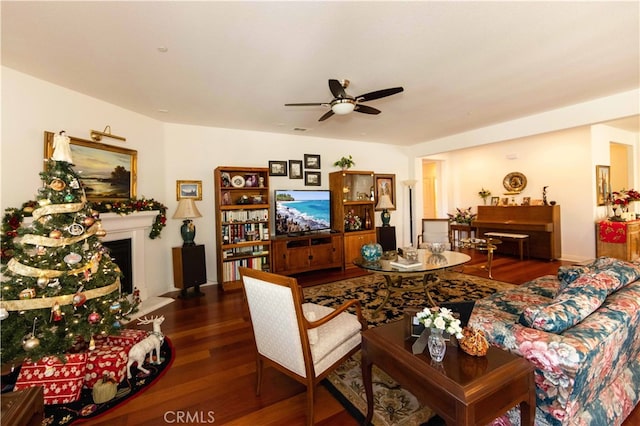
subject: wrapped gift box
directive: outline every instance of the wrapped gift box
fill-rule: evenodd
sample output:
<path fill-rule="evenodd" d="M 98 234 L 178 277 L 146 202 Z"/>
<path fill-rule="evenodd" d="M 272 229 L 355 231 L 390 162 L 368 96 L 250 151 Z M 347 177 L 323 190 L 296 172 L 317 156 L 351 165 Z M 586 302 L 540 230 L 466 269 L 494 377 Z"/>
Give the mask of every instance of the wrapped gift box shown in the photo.
<path fill-rule="evenodd" d="M 124 347 L 127 353 L 132 346 L 144 339 L 149 335 L 148 331 L 135 329 L 122 329 L 119 335 L 111 335 L 107 337 L 107 344 L 113 346 L 117 346 Z"/>
<path fill-rule="evenodd" d="M 86 369 L 87 353 L 67 354 L 65 364 L 56 357 L 47 356 L 36 362 L 30 362 L 25 360 L 22 365 L 14 390 L 18 390 L 41 385 L 44 389 L 44 404 L 59 404 L 73 402 L 79 398 L 83 385 Z"/>
<path fill-rule="evenodd" d="M 94 384 L 103 377 L 104 373 L 106 373 L 115 380 L 120 383 L 126 375 L 126 370 L 128 358 L 128 350 L 121 346 L 114 346 L 107 344 L 108 345 L 98 346 L 92 351 L 88 351 L 86 366 L 86 372 L 84 378 L 84 385 L 89 388 L 93 388 Z"/>

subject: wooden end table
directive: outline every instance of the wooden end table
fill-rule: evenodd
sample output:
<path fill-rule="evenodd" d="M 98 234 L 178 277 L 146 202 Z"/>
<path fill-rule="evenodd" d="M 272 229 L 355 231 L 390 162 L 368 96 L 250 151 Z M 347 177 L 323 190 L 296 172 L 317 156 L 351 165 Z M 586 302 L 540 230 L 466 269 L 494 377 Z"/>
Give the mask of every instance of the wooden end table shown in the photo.
<path fill-rule="evenodd" d="M 370 424 L 373 414 L 372 365 L 376 365 L 392 377 L 404 388 L 415 395 L 419 401 L 432 409 L 450 425 L 485 425 L 520 403 L 522 425 L 534 426 L 536 399 L 533 365 L 524 359 L 495 347 L 490 347 L 486 357 L 476 357 L 466 354 L 459 348 L 449 344 L 444 360 L 440 363 L 432 362 L 427 349 L 423 354 L 413 355 L 412 348 L 415 338 L 408 338 L 408 327 L 406 321 L 397 321 L 362 332 L 362 371 L 367 400 L 367 414 L 365 425 Z"/>

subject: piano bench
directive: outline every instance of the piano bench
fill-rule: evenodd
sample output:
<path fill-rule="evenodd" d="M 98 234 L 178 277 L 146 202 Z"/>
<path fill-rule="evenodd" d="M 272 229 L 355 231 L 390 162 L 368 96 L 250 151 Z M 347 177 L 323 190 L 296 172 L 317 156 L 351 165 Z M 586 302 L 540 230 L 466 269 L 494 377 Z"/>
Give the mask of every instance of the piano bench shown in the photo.
<path fill-rule="evenodd" d="M 529 258 L 529 235 L 525 234 L 508 233 L 496 232 L 488 232 L 483 234 L 486 237 L 491 237 L 498 238 L 502 240 L 508 240 L 513 241 L 518 243 L 519 249 L 520 260 L 523 261 L 523 248 L 525 241 L 527 244 L 527 258 Z"/>

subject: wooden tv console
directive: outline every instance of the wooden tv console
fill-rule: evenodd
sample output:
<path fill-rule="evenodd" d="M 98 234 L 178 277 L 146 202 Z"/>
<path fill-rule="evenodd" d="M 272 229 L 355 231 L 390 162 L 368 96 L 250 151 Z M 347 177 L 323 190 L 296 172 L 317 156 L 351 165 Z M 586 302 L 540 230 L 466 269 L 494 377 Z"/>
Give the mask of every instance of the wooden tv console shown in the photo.
<path fill-rule="evenodd" d="M 336 268 L 338 267 L 343 268 L 343 233 L 317 233 L 298 236 L 285 236 L 272 238 L 272 271 L 279 274 L 288 275 L 322 269 Z"/>

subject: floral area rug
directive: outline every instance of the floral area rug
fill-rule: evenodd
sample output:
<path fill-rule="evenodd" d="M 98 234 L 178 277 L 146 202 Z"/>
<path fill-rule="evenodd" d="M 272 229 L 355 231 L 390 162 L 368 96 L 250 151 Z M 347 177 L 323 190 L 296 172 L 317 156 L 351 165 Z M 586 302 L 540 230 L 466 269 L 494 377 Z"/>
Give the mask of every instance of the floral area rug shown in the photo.
<path fill-rule="evenodd" d="M 403 318 L 404 311 L 408 308 L 422 309 L 428 305 L 427 298 L 423 290 L 413 291 L 393 292 L 387 304 L 374 315 L 375 311 L 383 302 L 387 293 L 385 279 L 381 274 L 371 274 L 365 276 L 309 287 L 303 289 L 305 301 L 332 307 L 336 307 L 348 300 L 355 299 L 360 300 L 364 315 L 370 326 L 375 326 Z M 512 284 L 446 270 L 438 272 L 436 285 L 429 290 L 435 303 L 451 303 L 477 300 L 504 289 L 513 288 Z M 401 288 L 407 289 L 421 287 L 422 281 L 417 279 L 404 279 Z"/>
<path fill-rule="evenodd" d="M 105 403 L 95 404 L 93 400 L 91 389 L 83 389 L 79 399 L 75 402 L 63 404 L 44 405 L 44 413 L 43 426 L 52 425 L 70 425 L 92 420 L 118 407 L 136 397 L 156 383 L 169 369 L 175 357 L 173 345 L 166 335 L 160 351 L 160 364 L 152 364 L 145 360 L 144 366 L 150 373 L 146 374 L 134 367 L 132 369 L 132 379 L 125 378 L 118 386 L 115 398 Z M 11 374 L 17 377 L 19 370 Z"/>
<path fill-rule="evenodd" d="M 382 275 L 374 274 L 303 289 L 306 302 L 311 302 L 327 306 L 336 307 L 349 299 L 359 299 L 370 327 L 401 319 L 407 308 L 421 309 L 429 305 L 423 291 L 393 292 L 387 304 L 376 315 L 372 314 L 383 302 L 387 292 L 384 288 L 385 279 Z M 373 365 L 374 413 L 372 423 L 376 426 L 396 426 L 443 425 L 444 423 L 429 407 L 421 406 L 416 397 L 403 388 L 383 371 Z M 450 271 L 441 271 L 438 275 L 437 285 L 429 290 L 434 301 L 439 304 L 473 301 L 485 297 L 498 291 L 514 287 L 515 285 Z M 360 351 L 338 367 L 322 383 L 350 413 L 360 422 L 364 420 L 366 413 L 366 398 L 362 381 L 360 358 Z M 408 288 L 417 287 L 421 280 L 403 280 L 403 287 Z"/>

